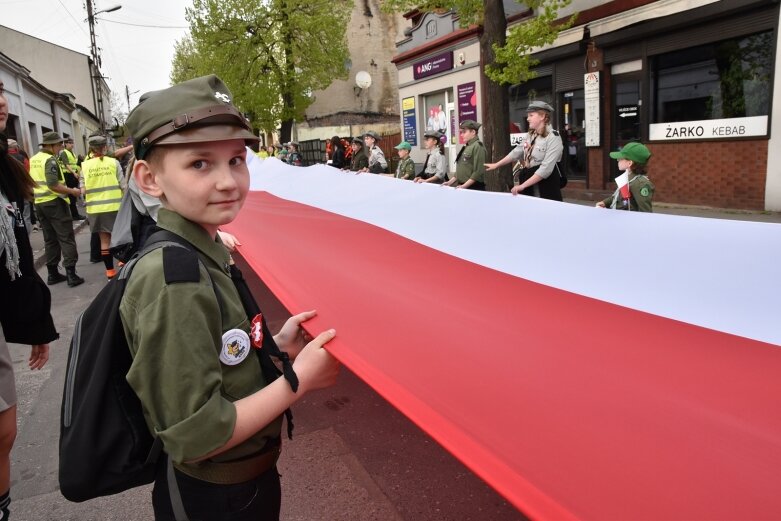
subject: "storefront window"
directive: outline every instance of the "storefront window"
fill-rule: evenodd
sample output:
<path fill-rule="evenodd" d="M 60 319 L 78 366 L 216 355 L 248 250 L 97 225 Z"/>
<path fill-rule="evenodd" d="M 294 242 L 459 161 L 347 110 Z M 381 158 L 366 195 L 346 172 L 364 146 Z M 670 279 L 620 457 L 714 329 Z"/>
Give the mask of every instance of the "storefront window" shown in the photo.
<path fill-rule="evenodd" d="M 775 47 L 771 31 L 756 34 L 660 55 L 652 60 L 653 93 L 655 97 L 653 121 L 657 123 L 666 123 L 769 115 L 773 51 Z"/>
<path fill-rule="evenodd" d="M 509 105 L 511 134 L 526 132 L 527 128 L 526 115 L 526 109 L 531 101 L 539 100 L 544 101 L 550 104 L 554 104 L 553 98 L 552 79 L 551 75 L 532 79 L 525 83 L 516 85 L 510 87 L 510 101 Z"/>

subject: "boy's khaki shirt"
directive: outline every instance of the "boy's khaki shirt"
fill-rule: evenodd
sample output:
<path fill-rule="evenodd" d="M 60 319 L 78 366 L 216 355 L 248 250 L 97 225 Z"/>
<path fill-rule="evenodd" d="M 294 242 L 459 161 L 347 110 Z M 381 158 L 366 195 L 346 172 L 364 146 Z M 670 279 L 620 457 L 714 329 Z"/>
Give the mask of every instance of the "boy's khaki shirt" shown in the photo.
<path fill-rule="evenodd" d="M 281 417 L 245 442 L 211 459 L 196 463 L 183 463 L 200 457 L 224 445 L 232 435 L 236 419 L 236 410 L 232 403 L 264 387 L 265 382 L 256 353 L 250 352 L 242 362 L 234 366 L 225 365 L 219 361 L 223 332 L 236 328 L 249 333 L 249 322 L 228 272 L 229 254 L 221 242 L 210 237 L 202 227 L 166 209 L 160 209 L 158 225 L 186 239 L 197 249 L 201 261 L 199 282 L 165 283 L 162 261 L 163 248 L 152 251 L 141 259 L 134 268 L 120 306 L 120 312 L 127 341 L 134 359 L 127 378 L 143 405 L 147 424 L 154 435 L 160 436 L 168 453 L 181 471 L 207 481 L 218 472 L 218 463 L 234 461 L 260 452 L 270 438 L 278 438 L 281 428 Z M 217 287 L 222 301 L 223 313 L 221 317 L 216 296 L 204 266 Z"/>

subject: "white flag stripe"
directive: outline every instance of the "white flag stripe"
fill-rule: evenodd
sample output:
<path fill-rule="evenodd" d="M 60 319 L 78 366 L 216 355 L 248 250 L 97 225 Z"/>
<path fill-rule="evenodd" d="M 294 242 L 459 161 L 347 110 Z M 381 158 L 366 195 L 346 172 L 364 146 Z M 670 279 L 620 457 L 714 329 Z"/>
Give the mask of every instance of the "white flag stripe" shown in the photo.
<path fill-rule="evenodd" d="M 276 160 L 250 161 L 251 189 L 267 191 L 276 196 L 370 223 L 425 245 L 484 266 L 556 288 L 681 321 L 781 346 L 781 330 L 776 323 L 781 313 L 781 301 L 778 297 L 781 265 L 781 225 L 775 224 L 613 211 L 505 194 L 463 191 L 432 185 L 418 185 L 372 174 L 343 173 L 323 164 L 306 168 L 287 166 Z M 615 278 L 616 271 L 625 273 L 625 277 Z"/>

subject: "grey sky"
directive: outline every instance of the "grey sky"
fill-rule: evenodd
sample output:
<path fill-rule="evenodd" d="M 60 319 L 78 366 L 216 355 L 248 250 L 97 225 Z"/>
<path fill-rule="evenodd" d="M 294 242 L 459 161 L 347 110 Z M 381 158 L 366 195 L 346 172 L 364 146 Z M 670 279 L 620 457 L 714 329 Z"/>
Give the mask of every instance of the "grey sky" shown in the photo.
<path fill-rule="evenodd" d="M 127 110 L 125 91 L 126 84 L 131 92 L 131 107 L 136 104 L 140 94 L 168 86 L 174 47 L 175 42 L 187 34 L 185 15 L 185 8 L 192 5 L 192 0 L 93 0 L 94 10 L 98 11 L 122 4 L 122 10 L 98 15 L 99 20 L 96 24 L 97 45 L 101 49 L 102 71 L 111 89 L 119 95 L 123 109 Z M 0 24 L 72 50 L 90 55 L 90 39 L 84 0 L 0 0 Z"/>

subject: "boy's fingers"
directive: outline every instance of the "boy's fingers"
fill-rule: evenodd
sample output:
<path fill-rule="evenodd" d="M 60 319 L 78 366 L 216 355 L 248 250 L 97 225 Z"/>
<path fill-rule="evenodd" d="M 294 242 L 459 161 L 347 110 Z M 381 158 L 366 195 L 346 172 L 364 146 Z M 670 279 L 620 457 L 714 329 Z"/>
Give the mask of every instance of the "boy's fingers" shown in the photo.
<path fill-rule="evenodd" d="M 331 329 L 326 331 L 322 332 L 316 337 L 315 336 L 314 340 L 310 343 L 318 345 L 318 347 L 323 347 L 324 345 L 335 337 L 336 333 L 335 329 Z"/>

